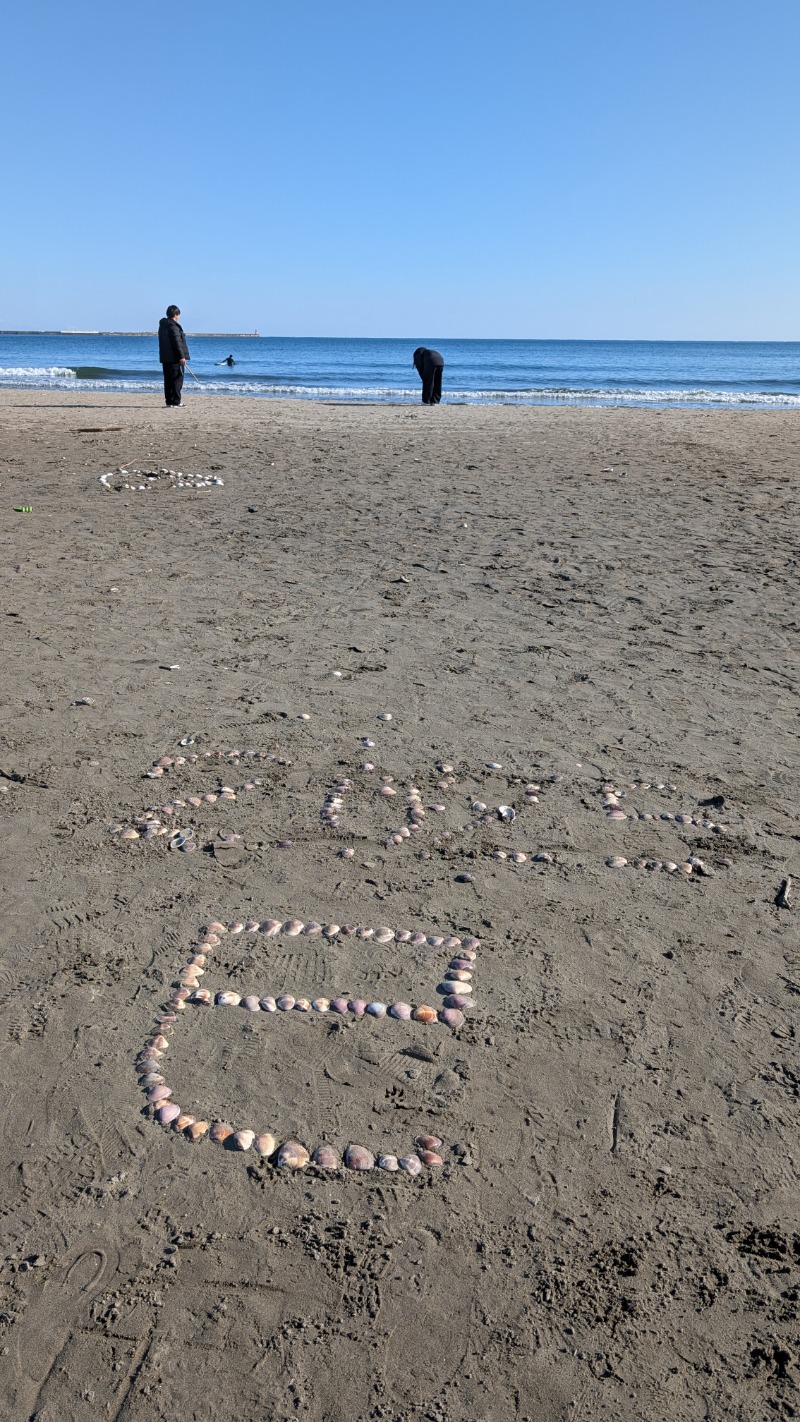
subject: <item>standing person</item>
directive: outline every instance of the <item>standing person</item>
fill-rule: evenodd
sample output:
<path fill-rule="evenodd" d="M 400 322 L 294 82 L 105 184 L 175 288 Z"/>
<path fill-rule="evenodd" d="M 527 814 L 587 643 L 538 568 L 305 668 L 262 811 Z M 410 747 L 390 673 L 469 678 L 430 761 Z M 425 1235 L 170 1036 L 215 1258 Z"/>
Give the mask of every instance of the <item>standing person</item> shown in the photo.
<path fill-rule="evenodd" d="M 431 405 L 440 403 L 442 390 L 442 374 L 444 366 L 444 360 L 440 353 L 434 350 L 421 346 L 415 350 L 413 357 L 413 363 L 422 381 L 422 403 Z"/>
<path fill-rule="evenodd" d="M 179 321 L 180 309 L 175 305 L 169 305 L 165 317 L 161 318 L 158 331 L 159 345 L 159 360 L 163 367 L 165 402 L 167 407 L 180 407 L 185 365 L 190 356 L 184 333 Z"/>

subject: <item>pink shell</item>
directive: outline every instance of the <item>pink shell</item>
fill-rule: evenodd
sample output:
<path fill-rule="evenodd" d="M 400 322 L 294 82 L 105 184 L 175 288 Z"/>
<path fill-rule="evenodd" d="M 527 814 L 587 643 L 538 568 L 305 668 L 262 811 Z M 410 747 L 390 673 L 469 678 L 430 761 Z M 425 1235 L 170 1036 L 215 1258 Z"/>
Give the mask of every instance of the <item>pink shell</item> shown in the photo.
<path fill-rule="evenodd" d="M 443 1009 L 439 1012 L 439 1021 L 444 1025 L 451 1028 L 456 1029 L 461 1027 L 465 1020 L 463 1013 L 457 1009 L 448 1007 Z"/>
<path fill-rule="evenodd" d="M 330 1002 L 330 1010 L 344 1016 L 348 1010 L 348 1000 L 342 997 L 338 997 Z"/>
<path fill-rule="evenodd" d="M 473 936 L 465 936 L 462 941 L 462 947 L 467 950 L 476 951 L 480 950 L 480 940 Z"/>
<path fill-rule="evenodd" d="M 340 1168 L 340 1162 L 338 1154 L 331 1146 L 325 1145 L 320 1145 L 313 1153 L 311 1159 L 313 1164 L 321 1169 L 328 1170 L 336 1170 Z"/>
<path fill-rule="evenodd" d="M 444 998 L 444 1008 L 454 1008 L 462 1012 L 474 1005 L 471 998 L 458 994 L 450 994 Z"/>
<path fill-rule="evenodd" d="M 415 1153 L 401 1157 L 398 1161 L 399 1168 L 410 1176 L 415 1177 L 419 1175 L 422 1168 L 422 1164 L 420 1159 Z"/>
<path fill-rule="evenodd" d="M 156 1105 L 161 1102 L 168 1100 L 172 1095 L 172 1089 L 164 1083 L 157 1083 L 148 1089 L 147 1094 L 147 1099 L 150 1104 Z"/>
<path fill-rule="evenodd" d="M 276 1004 L 279 1010 L 285 1012 L 291 1011 L 294 1008 L 296 1000 L 291 994 L 285 994 L 277 998 Z"/>
<path fill-rule="evenodd" d="M 304 930 L 304 923 L 296 918 L 285 922 L 282 927 L 282 931 L 289 936 L 298 936 Z"/>
<path fill-rule="evenodd" d="M 280 1147 L 275 1164 L 293 1169 L 303 1169 L 309 1162 L 309 1153 L 299 1142 L 291 1140 L 285 1143 Z"/>
<path fill-rule="evenodd" d="M 248 1012 L 256 1012 L 260 1011 L 260 1001 L 258 997 L 254 995 L 248 995 L 241 999 L 243 1000 L 241 1004 Z"/>
<path fill-rule="evenodd" d="M 267 936 L 276 936 L 281 930 L 281 923 L 273 919 L 268 919 L 260 925 L 260 931 Z"/>
<path fill-rule="evenodd" d="M 412 1010 L 409 1004 L 402 1002 L 392 1003 L 388 1010 L 390 1016 L 398 1020 L 407 1021 L 411 1020 L 411 1016 Z"/>
<path fill-rule="evenodd" d="M 172 1102 L 168 1102 L 157 1110 L 156 1115 L 159 1122 L 163 1125 L 168 1125 L 177 1119 L 181 1113 L 181 1109 L 177 1103 Z"/>
<path fill-rule="evenodd" d="M 425 1166 L 432 1167 L 441 1167 L 444 1163 L 443 1158 L 436 1151 L 424 1149 L 420 1153 L 420 1159 Z"/>
<path fill-rule="evenodd" d="M 350 999 L 348 1003 L 349 1011 L 353 1013 L 356 1017 L 361 1017 L 365 1014 L 367 1005 L 365 1001 L 358 999 Z"/>
<path fill-rule="evenodd" d="M 349 1145 L 345 1151 L 344 1156 L 344 1163 L 347 1168 L 358 1171 L 366 1171 L 375 1167 L 375 1156 L 364 1147 L 357 1145 Z"/>
<path fill-rule="evenodd" d="M 259 999 L 261 1010 L 270 1013 L 275 1013 L 277 1009 L 277 1005 L 273 996 L 266 996 Z"/>
<path fill-rule="evenodd" d="M 416 1137 L 414 1143 L 417 1148 L 424 1151 L 436 1151 L 442 1144 L 442 1140 L 434 1135 L 422 1134 Z"/>

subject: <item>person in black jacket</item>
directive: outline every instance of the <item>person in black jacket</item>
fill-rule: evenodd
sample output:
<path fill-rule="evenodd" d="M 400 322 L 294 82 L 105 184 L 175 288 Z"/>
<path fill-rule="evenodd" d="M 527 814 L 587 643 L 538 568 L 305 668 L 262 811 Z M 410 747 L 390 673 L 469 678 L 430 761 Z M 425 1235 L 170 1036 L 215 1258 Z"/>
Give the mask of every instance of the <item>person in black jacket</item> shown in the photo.
<path fill-rule="evenodd" d="M 175 305 L 169 305 L 165 317 L 161 318 L 158 331 L 159 345 L 159 359 L 163 368 L 165 400 L 167 407 L 179 407 L 181 403 L 181 393 L 183 384 L 185 363 L 189 358 L 189 352 L 182 327 L 179 323 L 180 309 Z"/>
<path fill-rule="evenodd" d="M 413 363 L 422 381 L 422 403 L 431 405 L 440 403 L 442 390 L 442 373 L 444 366 L 443 357 L 437 351 L 421 346 L 415 350 L 413 357 Z"/>

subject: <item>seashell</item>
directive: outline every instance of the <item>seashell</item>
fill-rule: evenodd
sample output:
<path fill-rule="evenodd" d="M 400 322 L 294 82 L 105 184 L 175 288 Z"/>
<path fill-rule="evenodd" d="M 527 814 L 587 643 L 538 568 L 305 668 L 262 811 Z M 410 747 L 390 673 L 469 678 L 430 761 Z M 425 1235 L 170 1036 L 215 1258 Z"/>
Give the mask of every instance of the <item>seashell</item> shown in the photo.
<path fill-rule="evenodd" d="M 272 919 L 268 919 L 259 926 L 261 932 L 268 936 L 276 936 L 281 930 L 282 925 L 279 921 Z"/>
<path fill-rule="evenodd" d="M 174 1129 L 178 1132 L 184 1132 L 189 1126 L 193 1124 L 195 1120 L 193 1115 L 182 1113 L 173 1122 Z"/>
<path fill-rule="evenodd" d="M 244 931 L 245 925 L 241 922 L 236 922 L 228 925 L 228 932 L 232 935 L 237 935 Z"/>
<path fill-rule="evenodd" d="M 687 814 L 679 814 L 675 817 L 676 823 L 683 825 L 691 825 L 693 822 L 692 816 Z"/>
<path fill-rule="evenodd" d="M 313 1153 L 311 1157 L 312 1163 L 322 1170 L 336 1170 L 340 1168 L 340 1162 L 338 1154 L 335 1149 L 328 1145 L 320 1145 Z"/>
<path fill-rule="evenodd" d="M 623 868 L 627 866 L 628 862 L 626 858 L 622 856 L 612 856 L 605 861 L 608 867 L 617 868 Z"/>
<path fill-rule="evenodd" d="M 165 1078 L 158 1071 L 150 1071 L 140 1075 L 139 1082 L 140 1087 L 145 1090 L 164 1082 Z"/>
<path fill-rule="evenodd" d="M 231 1138 L 231 1144 L 236 1150 L 245 1151 L 251 1148 L 255 1139 L 255 1132 L 249 1129 L 244 1129 L 234 1132 Z"/>
<path fill-rule="evenodd" d="M 463 996 L 467 996 L 471 995 L 473 988 L 472 983 L 464 980 L 452 981 L 445 980 L 438 985 L 436 991 L 443 995 L 445 995 L 455 992 Z"/>
<path fill-rule="evenodd" d="M 375 1167 L 375 1157 L 370 1151 L 360 1145 L 349 1145 L 344 1153 L 344 1164 L 347 1168 L 358 1171 L 366 1171 Z"/>
<path fill-rule="evenodd" d="M 297 936 L 303 931 L 304 926 L 303 922 L 297 919 L 292 919 L 283 924 L 281 931 L 292 937 Z"/>
<path fill-rule="evenodd" d="M 181 1113 L 180 1108 L 175 1102 L 166 1102 L 156 1110 L 156 1117 L 161 1125 L 170 1125 Z"/>
<path fill-rule="evenodd" d="M 449 969 L 445 976 L 446 981 L 468 983 L 472 981 L 472 970 L 471 965 L 466 967 L 455 969 Z"/>
<path fill-rule="evenodd" d="M 473 936 L 467 936 L 462 939 L 462 947 L 465 951 L 464 956 L 469 956 L 470 953 L 477 952 L 480 948 L 480 940 Z"/>
<path fill-rule="evenodd" d="M 396 1002 L 391 1005 L 388 1010 L 389 1016 L 402 1021 L 410 1021 L 412 1010 L 410 1005 L 404 1002 Z"/>
<path fill-rule="evenodd" d="M 455 936 L 451 935 L 445 938 L 443 946 L 450 951 L 454 951 L 461 948 L 461 939 Z"/>
<path fill-rule="evenodd" d="M 338 997 L 330 1002 L 330 1010 L 340 1015 L 345 1015 L 348 1011 L 348 999 L 342 997 Z"/>
<path fill-rule="evenodd" d="M 347 859 L 354 857 L 355 852 L 352 847 L 347 847 L 342 849 L 338 852 L 340 857 Z"/>
<path fill-rule="evenodd" d="M 442 1140 L 434 1135 L 422 1134 L 416 1137 L 414 1141 L 415 1146 L 421 1150 L 437 1150 L 442 1144 Z"/>
<path fill-rule="evenodd" d="M 277 1010 L 277 1005 L 273 996 L 267 996 L 260 998 L 259 1003 L 262 1011 L 270 1013 L 275 1013 Z"/>
<path fill-rule="evenodd" d="M 227 1006 L 236 1006 L 240 1004 L 241 1000 L 240 995 L 231 991 L 223 991 L 217 993 L 215 999 L 216 1005 Z"/>
<path fill-rule="evenodd" d="M 393 719 L 391 713 L 386 712 L 380 713 L 377 717 L 378 720 L 384 722 L 389 722 Z"/>
<path fill-rule="evenodd" d="M 427 944 L 427 937 L 424 933 L 416 932 L 411 936 L 410 940 L 411 946 L 415 947 L 426 946 Z"/>
<path fill-rule="evenodd" d="M 242 998 L 241 1004 L 244 1009 L 250 1012 L 256 1012 L 260 1011 L 260 1001 L 258 997 L 254 995 L 248 995 Z"/>
<path fill-rule="evenodd" d="M 422 1163 L 430 1168 L 442 1167 L 444 1163 L 442 1156 L 433 1150 L 422 1150 L 420 1153 L 420 1159 Z"/>
<path fill-rule="evenodd" d="M 645 867 L 649 871 L 656 871 L 662 869 L 662 861 L 656 860 L 648 860 Z"/>
<path fill-rule="evenodd" d="M 220 794 L 220 799 L 227 801 L 235 801 L 237 797 L 235 793 L 231 790 L 223 789 Z"/>
<path fill-rule="evenodd" d="M 462 993 L 448 995 L 444 999 L 444 1006 L 447 1008 L 453 1008 L 463 1012 L 465 1010 L 474 1005 L 469 997 L 464 996 Z"/>
<path fill-rule="evenodd" d="M 486 768 L 490 770 L 498 771 L 502 769 L 502 764 L 495 762 L 488 762 Z"/>
<path fill-rule="evenodd" d="M 213 1004 L 213 995 L 209 990 L 203 989 L 199 989 L 192 993 L 188 1000 L 198 1005 L 209 1006 Z"/>
<path fill-rule="evenodd" d="M 208 1122 L 201 1120 L 194 1120 L 186 1129 L 185 1133 L 188 1138 L 193 1141 L 197 1141 L 207 1134 L 209 1130 Z"/>
<path fill-rule="evenodd" d="M 209 935 L 214 934 L 218 935 L 227 933 L 227 926 L 218 921 L 214 921 L 209 924 L 206 931 Z"/>
<path fill-rule="evenodd" d="M 209 929 L 202 935 L 199 941 L 201 946 L 206 947 L 215 947 L 219 946 L 220 942 L 218 935 Z"/>
<path fill-rule="evenodd" d="M 195 851 L 197 847 L 194 839 L 185 839 L 183 844 L 180 847 L 180 851 L 184 853 L 190 853 Z"/>
<path fill-rule="evenodd" d="M 210 1139 L 221 1144 L 233 1135 L 233 1128 L 226 1123 L 217 1120 L 210 1128 Z"/>
<path fill-rule="evenodd" d="M 322 925 L 313 920 L 305 924 L 303 932 L 307 936 L 316 936 L 322 932 Z"/>
<path fill-rule="evenodd" d="M 640 870 L 642 870 L 646 868 L 647 861 L 641 858 L 634 860 L 634 867 Z"/>
<path fill-rule="evenodd" d="M 474 876 L 469 873 L 461 873 L 455 876 L 455 882 L 460 883 L 474 883 Z"/>
<path fill-rule="evenodd" d="M 201 797 L 195 796 L 188 796 L 187 799 L 187 805 L 194 807 L 199 807 L 202 803 Z"/>
<path fill-rule="evenodd" d="M 444 813 L 446 808 L 444 804 L 438 803 L 434 803 L 429 806 L 431 812 L 438 814 Z"/>
<path fill-rule="evenodd" d="M 610 793 L 603 799 L 602 803 L 603 807 L 608 809 L 619 806 L 619 800 L 616 794 Z"/>
<path fill-rule="evenodd" d="M 553 856 L 547 852 L 540 852 L 533 856 L 533 863 L 553 863 Z"/>
<path fill-rule="evenodd" d="M 680 872 L 685 873 L 683 874 L 691 875 L 693 871 L 693 867 L 690 863 L 686 862 L 678 866 Z"/>
<path fill-rule="evenodd" d="M 365 926 L 357 928 L 356 935 L 360 940 L 369 940 L 373 938 L 375 930 L 370 927 Z"/>
<path fill-rule="evenodd" d="M 500 805 L 497 811 L 498 817 L 505 822 L 512 822 L 516 817 L 516 812 L 512 807 L 504 805 Z"/>
<path fill-rule="evenodd" d="M 302 1169 L 309 1163 L 310 1157 L 308 1151 L 297 1141 L 291 1140 L 284 1143 L 279 1149 L 276 1160 L 278 1166 L 294 1169 Z"/>
<path fill-rule="evenodd" d="M 397 930 L 395 933 L 395 941 L 402 943 L 409 942 L 412 936 L 410 931 L 406 930 Z"/>
<path fill-rule="evenodd" d="M 471 804 L 471 811 L 476 814 L 481 813 L 486 811 L 488 807 L 484 802 L 476 801 Z"/>
<path fill-rule="evenodd" d="M 263 1158 L 272 1155 L 276 1148 L 277 1143 L 275 1138 L 270 1132 L 263 1132 L 255 1137 L 254 1144 L 257 1151 Z"/>
<path fill-rule="evenodd" d="M 436 1008 L 426 1005 L 419 1005 L 412 1010 L 412 1019 L 415 1021 L 430 1024 L 436 1021 L 438 1016 Z"/>
<path fill-rule="evenodd" d="M 379 1001 L 375 1001 L 367 1004 L 365 1009 L 367 1014 L 375 1018 L 380 1019 L 386 1016 L 387 1012 L 387 1005 Z"/>
<path fill-rule="evenodd" d="M 444 945 L 444 938 L 439 935 L 429 935 L 427 938 L 427 942 L 430 947 L 438 949 Z"/>
<path fill-rule="evenodd" d="M 366 1002 L 360 999 L 350 999 L 348 1002 L 348 1010 L 358 1017 L 362 1017 L 366 1011 Z"/>
<path fill-rule="evenodd" d="M 295 1000 L 294 1010 L 301 1012 L 306 1012 L 310 1010 L 311 1004 L 307 998 L 302 997 Z"/>
<path fill-rule="evenodd" d="M 184 988 L 178 988 L 173 993 L 173 998 L 175 1001 L 184 1003 L 191 995 L 189 990 Z"/>
<path fill-rule="evenodd" d="M 162 1052 L 166 1051 L 168 1049 L 169 1045 L 167 1038 L 160 1034 L 157 1034 L 148 1041 L 147 1046 Z"/>
<path fill-rule="evenodd" d="M 374 939 L 377 943 L 383 944 L 394 940 L 394 932 L 390 927 L 382 926 L 377 929 L 374 934 Z"/>
<path fill-rule="evenodd" d="M 205 967 L 207 960 L 207 955 L 198 951 L 187 961 L 187 966 Z"/>
<path fill-rule="evenodd" d="M 163 768 L 155 766 L 145 773 L 147 778 L 161 778 L 163 775 Z"/>
<path fill-rule="evenodd" d="M 455 1008 L 448 1007 L 441 1010 L 438 1015 L 440 1023 L 450 1028 L 456 1029 L 461 1027 L 465 1020 L 463 1013 Z"/>
<path fill-rule="evenodd" d="M 506 860 L 508 856 L 505 850 L 499 849 L 495 849 L 493 852 L 493 859 L 498 860 Z"/>
<path fill-rule="evenodd" d="M 378 1156 L 376 1163 L 379 1168 L 391 1172 L 395 1172 L 399 1170 L 399 1165 L 397 1157 L 391 1154 L 383 1154 Z"/>
<path fill-rule="evenodd" d="M 280 996 L 276 1000 L 276 1006 L 280 1011 L 285 1012 L 291 1011 L 294 1008 L 296 1000 L 291 994 L 285 994 Z"/>
<path fill-rule="evenodd" d="M 343 936 L 353 936 L 356 931 L 356 926 L 352 924 L 346 924 L 341 926 L 340 931 Z"/>
<path fill-rule="evenodd" d="M 209 804 L 213 804 L 217 802 L 217 795 L 212 793 L 206 793 L 201 797 L 203 802 Z"/>
<path fill-rule="evenodd" d="M 414 1154 L 410 1154 L 398 1159 L 398 1168 L 413 1178 L 419 1175 L 422 1169 L 422 1163 L 419 1157 Z"/>
<path fill-rule="evenodd" d="M 330 1001 L 326 998 L 315 998 L 311 1004 L 313 1011 L 320 1013 L 327 1013 L 330 1009 Z"/>
<path fill-rule="evenodd" d="M 381 796 L 386 797 L 396 796 L 397 792 L 392 786 L 384 785 L 378 789 L 376 793 Z"/>
<path fill-rule="evenodd" d="M 131 828 L 129 828 L 122 831 L 119 837 L 121 840 L 128 841 L 136 840 L 140 838 L 139 832 Z"/>
<path fill-rule="evenodd" d="M 625 812 L 620 808 L 608 810 L 607 818 L 612 820 L 621 821 L 625 820 L 628 818 Z"/>
<path fill-rule="evenodd" d="M 332 923 L 325 926 L 323 930 L 324 935 L 330 939 L 332 939 L 337 936 L 340 931 L 339 925 Z"/>
<path fill-rule="evenodd" d="M 675 862 L 671 861 L 665 861 L 663 864 L 663 868 L 666 872 L 673 873 L 677 870 L 678 866 Z"/>
<path fill-rule="evenodd" d="M 441 763 L 438 768 L 441 773 L 448 774 L 452 774 L 454 770 L 454 765 L 447 763 Z"/>
<path fill-rule="evenodd" d="M 246 932 L 257 932 L 260 928 L 260 924 L 256 921 L 251 920 L 246 922 L 244 927 Z"/>
<path fill-rule="evenodd" d="M 473 971 L 473 960 L 468 958 L 459 956 L 452 959 L 448 965 L 449 969 L 455 971 L 462 970 L 470 972 Z"/>
<path fill-rule="evenodd" d="M 516 864 L 521 864 L 527 861 L 527 855 L 523 852 L 518 851 L 513 853 L 511 857 L 513 862 Z"/>

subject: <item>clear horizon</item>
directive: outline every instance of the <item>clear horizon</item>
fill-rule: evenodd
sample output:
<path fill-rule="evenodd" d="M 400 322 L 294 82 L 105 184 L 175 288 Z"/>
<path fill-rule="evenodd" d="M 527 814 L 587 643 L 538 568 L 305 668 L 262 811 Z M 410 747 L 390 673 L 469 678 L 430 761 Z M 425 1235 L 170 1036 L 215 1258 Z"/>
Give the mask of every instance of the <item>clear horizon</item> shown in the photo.
<path fill-rule="evenodd" d="M 207 0 L 179 12 L 142 0 L 134 13 L 88 0 L 75 12 L 45 0 L 37 9 L 14 10 L 6 21 L 6 107 L 19 118 L 4 170 L 7 212 L 0 243 L 6 286 L 0 320 L 6 329 L 150 331 L 169 302 L 177 302 L 192 330 L 317 332 L 320 337 L 379 338 L 385 330 L 471 331 L 470 339 L 791 341 L 800 328 L 800 292 L 795 274 L 800 198 L 793 178 L 800 105 L 794 69 L 800 41 L 800 7 L 785 0 L 767 0 L 755 24 L 750 0 L 676 0 L 668 11 L 629 0 L 556 7 L 541 0 L 506 0 L 490 11 L 476 0 L 407 1 L 402 10 L 354 1 L 338 9 L 316 0 L 294 10 L 248 0 L 224 15 Z M 30 56 L 36 56 L 35 96 L 31 89 Z"/>

